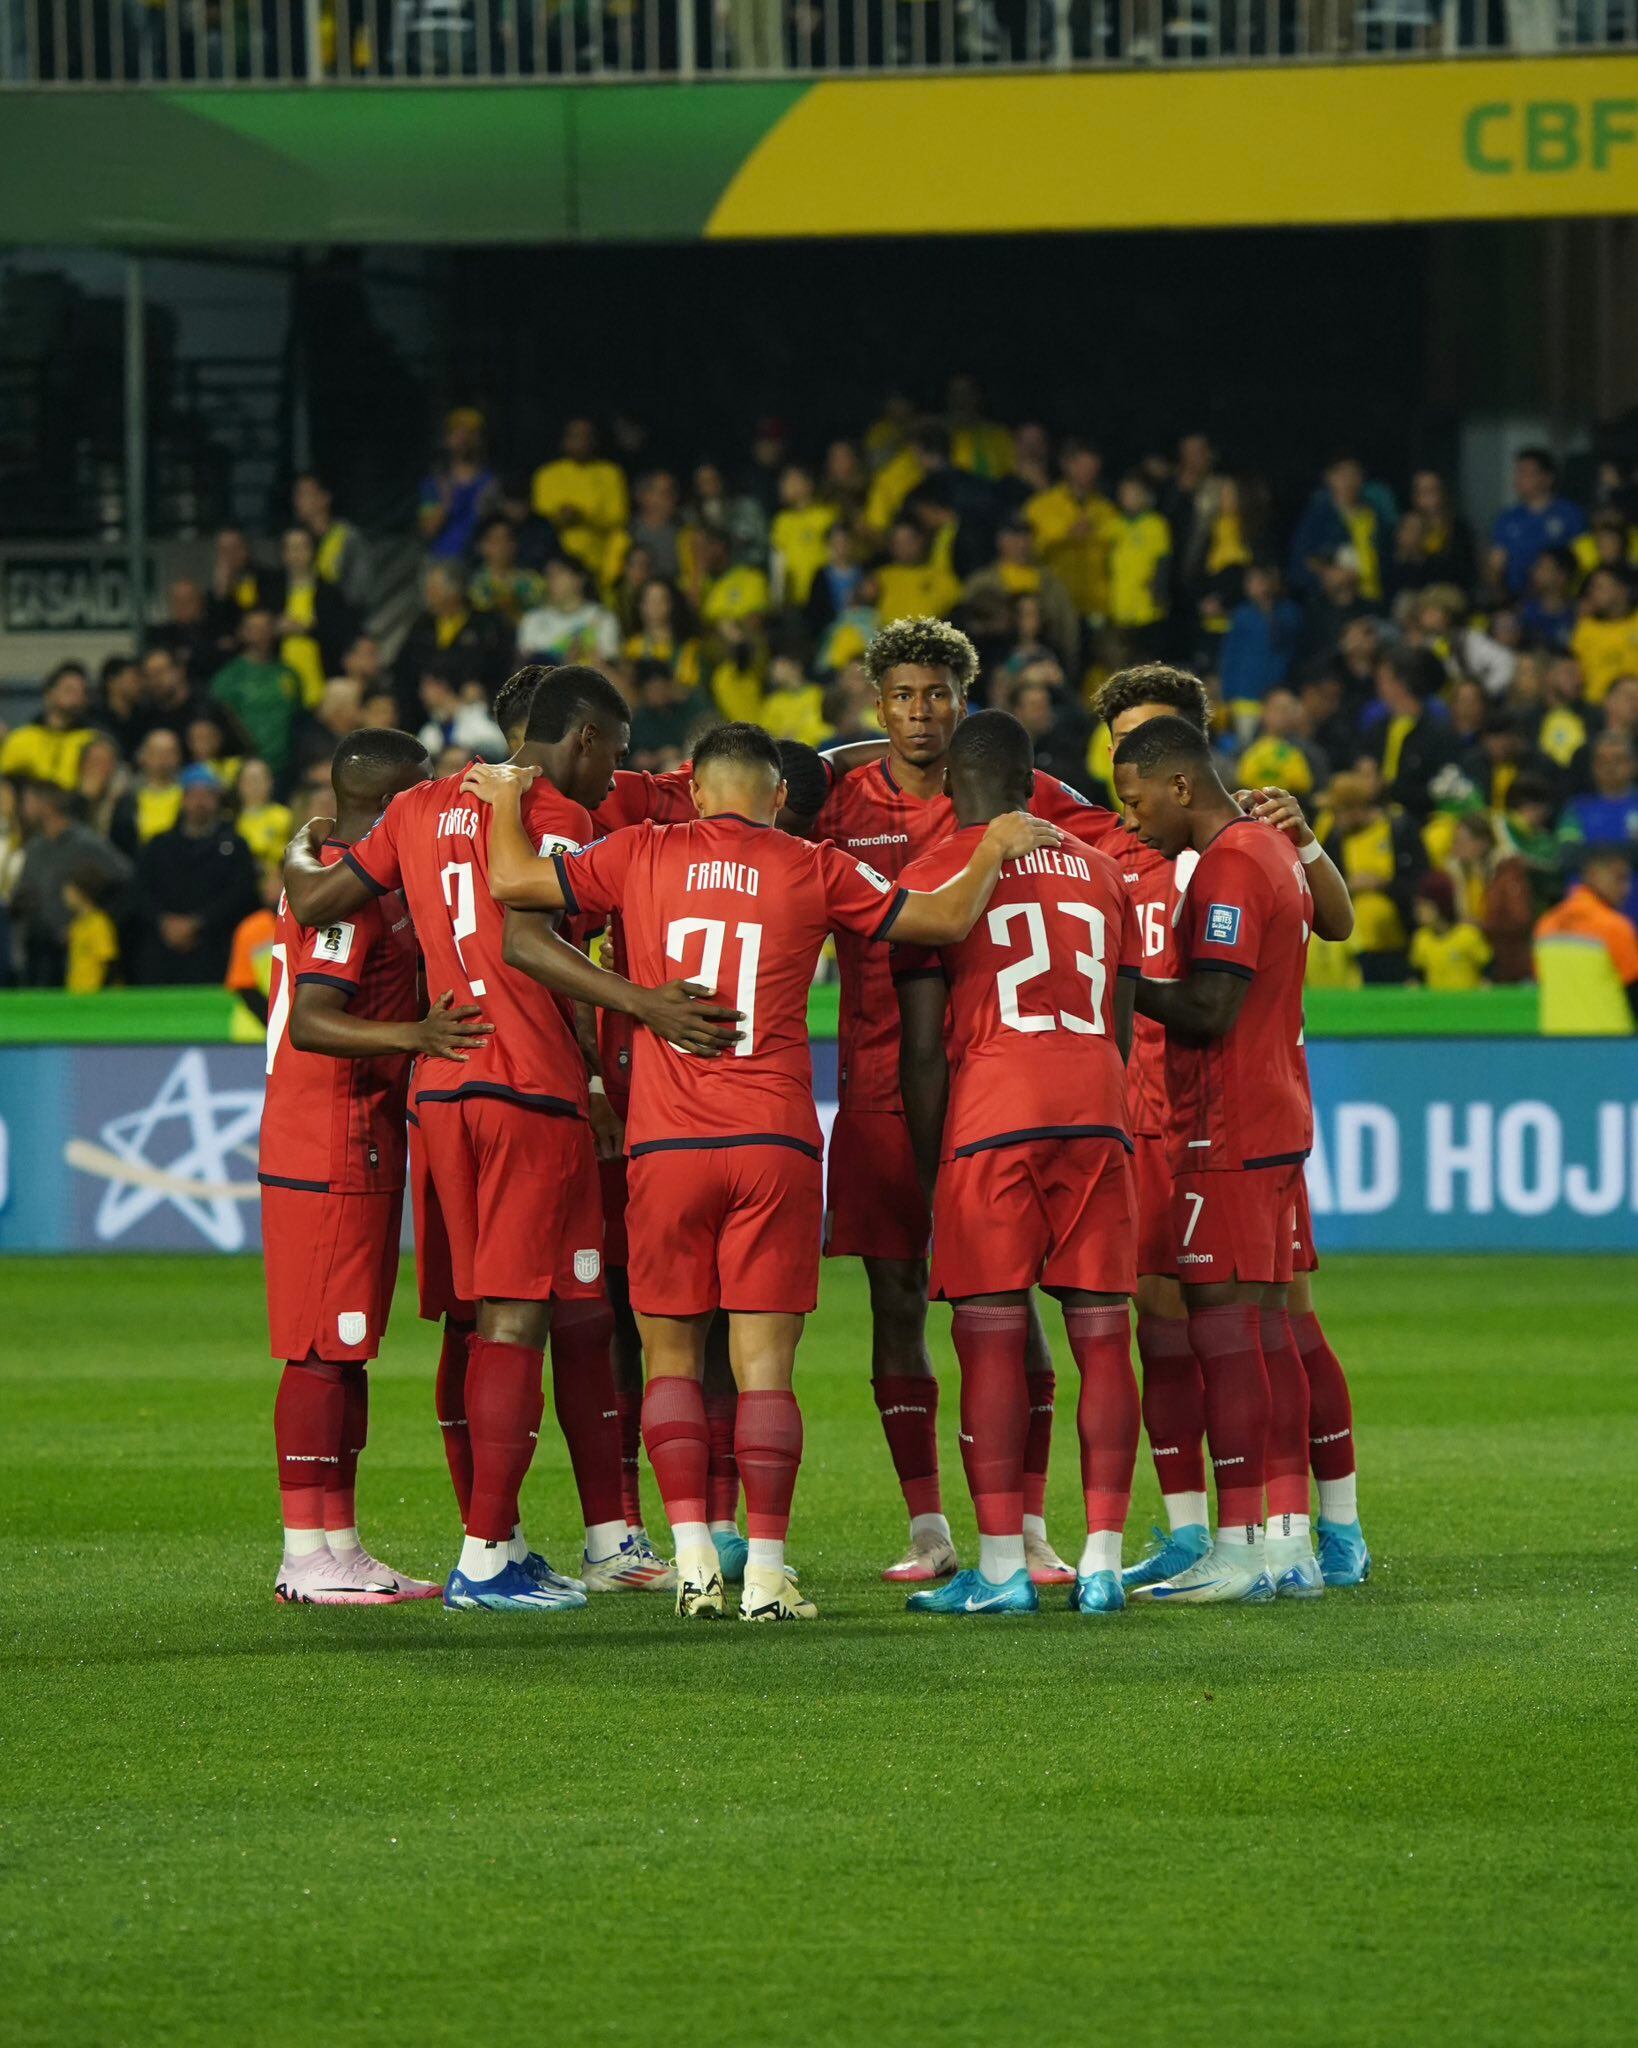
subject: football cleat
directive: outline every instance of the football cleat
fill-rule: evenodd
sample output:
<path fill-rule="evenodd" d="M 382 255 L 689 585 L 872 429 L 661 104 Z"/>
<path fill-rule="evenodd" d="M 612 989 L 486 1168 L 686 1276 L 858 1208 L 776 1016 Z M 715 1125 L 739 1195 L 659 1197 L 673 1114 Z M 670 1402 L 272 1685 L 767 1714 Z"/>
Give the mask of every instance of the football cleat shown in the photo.
<path fill-rule="evenodd" d="M 438 1582 L 419 1580 L 383 1564 L 360 1546 L 355 1550 L 333 1553 L 346 1570 L 377 1581 L 384 1581 L 396 1585 L 395 1600 L 405 1602 L 437 1598 L 443 1589 Z"/>
<path fill-rule="evenodd" d="M 1265 1555 L 1268 1573 L 1274 1584 L 1277 1598 L 1315 1599 L 1323 1596 L 1325 1589 L 1320 1563 L 1314 1553 L 1311 1540 L 1305 1536 L 1284 1536 L 1267 1533 L 1265 1537 Z"/>
<path fill-rule="evenodd" d="M 1123 1570 L 1120 1576 L 1123 1587 L 1128 1593 L 1171 1579 L 1189 1568 L 1207 1554 L 1211 1547 L 1210 1531 L 1206 1526 L 1185 1524 L 1167 1534 L 1157 1526 L 1153 1528 L 1151 1548 L 1141 1561 Z"/>
<path fill-rule="evenodd" d="M 1119 1577 L 1113 1570 L 1102 1570 L 1090 1574 L 1077 1575 L 1069 1603 L 1072 1611 L 1085 1615 L 1098 1615 L 1122 1612 L 1126 1606 L 1126 1596 Z"/>
<path fill-rule="evenodd" d="M 629 1535 L 618 1549 L 605 1558 L 595 1560 L 588 1556 L 582 1558 L 583 1583 L 587 1594 L 626 1591 L 672 1591 L 677 1583 L 673 1565 L 658 1556 L 646 1542 L 640 1544 Z"/>
<path fill-rule="evenodd" d="M 556 1572 L 542 1553 L 530 1550 L 519 1565 L 539 1586 L 548 1591 L 584 1593 L 587 1588 L 583 1580 Z"/>
<path fill-rule="evenodd" d="M 1172 1579 L 1132 1591 L 1133 1599 L 1178 1604 L 1269 1604 L 1275 1599 L 1275 1589 L 1267 1570 L 1262 1545 L 1247 1546 L 1213 1546 L 1206 1555 Z"/>
<path fill-rule="evenodd" d="M 544 1586 L 524 1563 L 508 1562 L 494 1578 L 471 1581 L 457 1568 L 451 1571 L 442 1593 L 445 1608 L 505 1612 L 551 1612 L 584 1607 L 587 1603 L 586 1592 L 567 1586 Z"/>
<path fill-rule="evenodd" d="M 1059 1557 L 1045 1538 L 1026 1533 L 1024 1539 L 1026 1566 L 1032 1581 L 1037 1587 L 1044 1586 L 1073 1585 L 1076 1579 L 1076 1572 L 1066 1561 Z"/>
<path fill-rule="evenodd" d="M 1348 1524 L 1329 1522 L 1322 1517 L 1317 1524 L 1319 1564 L 1326 1587 L 1353 1587 L 1363 1584 L 1370 1575 L 1372 1561 L 1358 1521 Z"/>
<path fill-rule="evenodd" d="M 1020 1568 L 1001 1583 L 991 1582 L 975 1569 L 960 1570 L 946 1585 L 907 1596 L 906 1609 L 911 1612 L 964 1615 L 1037 1613 L 1040 1599 L 1028 1569 Z"/>
<path fill-rule="evenodd" d="M 884 1582 L 918 1584 L 929 1583 L 950 1577 L 960 1569 L 958 1556 L 952 1543 L 946 1536 L 924 1534 L 913 1538 L 905 1555 L 894 1564 L 884 1569 L 880 1576 Z"/>
<path fill-rule="evenodd" d="M 403 1598 L 396 1575 L 379 1570 L 373 1574 L 355 1570 L 351 1562 L 338 1559 L 326 1548 L 295 1559 L 284 1557 L 275 1581 L 275 1597 L 278 1604 L 367 1605 L 395 1604 Z"/>
<path fill-rule="evenodd" d="M 700 1558 L 686 1561 L 679 1557 L 676 1568 L 676 1594 L 675 1611 L 679 1617 L 690 1619 L 716 1619 L 724 1617 L 725 1608 L 723 1580 L 714 1556 L 710 1559 Z"/>
<path fill-rule="evenodd" d="M 784 1567 L 754 1567 L 747 1564 L 738 1617 L 745 1622 L 811 1621 L 819 1616 L 816 1604 L 802 1593 L 793 1575 Z"/>
<path fill-rule="evenodd" d="M 740 1584 L 743 1580 L 748 1559 L 748 1540 L 736 1530 L 730 1531 L 711 1531 L 712 1540 L 716 1549 L 724 1584 Z"/>

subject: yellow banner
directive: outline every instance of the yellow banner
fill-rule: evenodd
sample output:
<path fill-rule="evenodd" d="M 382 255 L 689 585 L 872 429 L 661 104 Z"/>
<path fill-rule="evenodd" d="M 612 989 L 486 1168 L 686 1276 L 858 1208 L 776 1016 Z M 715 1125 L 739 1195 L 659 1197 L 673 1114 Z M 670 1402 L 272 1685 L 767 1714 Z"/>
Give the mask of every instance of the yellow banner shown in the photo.
<path fill-rule="evenodd" d="M 1638 56 L 1604 56 L 1147 73 L 826 82 L 806 93 L 753 149 L 715 207 L 706 230 L 713 237 L 948 233 L 1284 224 L 1337 224 L 1638 212 Z"/>

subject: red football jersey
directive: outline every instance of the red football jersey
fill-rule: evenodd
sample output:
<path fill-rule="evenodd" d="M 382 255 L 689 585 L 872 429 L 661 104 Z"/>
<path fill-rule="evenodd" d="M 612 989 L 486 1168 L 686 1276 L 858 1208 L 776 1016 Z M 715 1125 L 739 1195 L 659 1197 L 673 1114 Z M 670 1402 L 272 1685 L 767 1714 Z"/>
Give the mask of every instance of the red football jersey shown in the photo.
<path fill-rule="evenodd" d="M 942 1156 L 948 1159 L 1035 1137 L 1094 1135 L 1118 1137 L 1130 1150 L 1124 1068 L 1114 1033 L 1115 977 L 1139 973 L 1141 929 L 1116 862 L 1074 838 L 1005 863 L 988 907 L 964 942 L 935 953 L 916 948 L 894 948 L 894 977 L 941 971 L 949 989 L 948 1045 L 953 1069 Z M 964 868 L 985 828 L 971 825 L 906 869 L 901 881 L 907 889 L 934 890 Z"/>
<path fill-rule="evenodd" d="M 1133 840 L 1142 860 L 1124 850 L 1115 853 L 1134 904 L 1140 932 L 1143 976 L 1149 979 L 1175 981 L 1179 971 L 1177 924 L 1181 897 L 1199 857 L 1190 848 L 1174 862 Z M 1133 1046 L 1127 1065 L 1127 1096 L 1133 1134 L 1159 1138 L 1166 1132 L 1165 1029 L 1156 1021 L 1139 1015 L 1134 1021 Z"/>
<path fill-rule="evenodd" d="M 617 771 L 611 794 L 590 813 L 599 835 L 646 822 L 660 824 L 690 821 L 697 815 L 691 792 L 692 770 L 686 766 L 660 775 L 634 771 Z M 599 1056 L 606 1092 L 616 1114 L 623 1120 L 629 1115 L 631 1075 L 637 1027 L 634 1020 L 622 1012 L 599 1011 L 598 1028 Z M 608 916 L 612 968 L 618 974 L 629 975 L 623 923 L 617 911 Z"/>
<path fill-rule="evenodd" d="M 1229 823 L 1200 856 L 1182 899 L 1177 922 L 1179 976 L 1205 965 L 1245 977 L 1251 983 L 1235 1025 L 1221 1038 L 1201 1048 L 1167 1037 L 1165 1055 L 1168 1148 L 1175 1172 L 1235 1169 L 1301 1159 L 1311 1147 L 1314 1128 L 1303 1042 L 1303 982 L 1313 902 L 1301 859 L 1285 836 L 1247 818 Z"/>
<path fill-rule="evenodd" d="M 392 891 L 349 918 L 313 930 L 298 926 L 282 896 L 278 910 L 269 997 L 265 1096 L 260 1133 L 259 1179 L 267 1185 L 344 1194 L 390 1192 L 404 1185 L 406 1150 L 405 1104 L 411 1064 L 409 1054 L 352 1061 L 299 1050 L 288 1042 L 287 1028 L 295 987 L 311 982 L 343 991 L 354 1014 L 372 1021 L 409 1021 L 421 1016 L 416 939 L 403 895 Z M 342 844 L 329 840 L 320 853 L 326 867 L 343 858 Z"/>
<path fill-rule="evenodd" d="M 923 800 L 904 791 L 885 759 L 836 779 L 812 830 L 815 838 L 828 839 L 895 879 L 925 851 L 950 837 L 957 829 L 953 805 L 946 794 Z M 881 949 L 839 931 L 836 946 L 841 979 L 839 1018 L 839 1098 L 852 1111 L 902 1111 L 897 1079 L 898 1019 L 890 966 Z M 1160 859 L 1128 833 L 1115 812 L 1088 803 L 1067 785 L 1038 770 L 1030 808 L 1093 847 L 1111 837 L 1131 844 L 1151 862 Z"/>
<path fill-rule="evenodd" d="M 401 887 L 413 918 L 432 998 L 452 989 L 458 1005 L 476 1003 L 496 1030 L 466 1061 L 423 1059 L 416 1070 L 415 1100 L 448 1100 L 474 1093 L 521 1101 L 530 1106 L 583 1116 L 588 1105 L 585 1063 L 574 1031 L 572 1009 L 501 958 L 505 911 L 490 893 L 488 874 L 490 809 L 460 791 L 460 774 L 415 786 L 396 797 L 370 832 L 342 857 L 378 893 Z M 540 776 L 522 801 L 525 829 L 542 853 L 583 845 L 594 835 L 588 813 Z"/>
<path fill-rule="evenodd" d="M 885 939 L 904 897 L 885 877 L 827 844 L 804 841 L 729 813 L 684 824 L 625 829 L 557 862 L 567 903 L 575 914 L 622 913 L 631 978 L 649 986 L 684 975 L 742 1013 L 741 1037 L 730 1055 L 695 1058 L 645 1032 L 637 1042 L 627 1139 L 631 1157 L 656 1147 L 701 1146 L 768 1138 L 819 1153 L 819 1138 L 807 1029 L 807 996 L 824 938 L 831 929 Z"/>

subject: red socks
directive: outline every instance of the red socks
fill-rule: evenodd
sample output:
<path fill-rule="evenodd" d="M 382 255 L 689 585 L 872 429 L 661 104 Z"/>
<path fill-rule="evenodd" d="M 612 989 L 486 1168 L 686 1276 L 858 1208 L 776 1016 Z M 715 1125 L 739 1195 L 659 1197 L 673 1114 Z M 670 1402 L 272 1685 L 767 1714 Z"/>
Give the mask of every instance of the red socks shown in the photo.
<path fill-rule="evenodd" d="M 465 1533 L 484 1542 L 507 1542 L 519 1520 L 518 1496 L 533 1455 L 543 1414 L 542 1351 L 474 1336 L 470 1343 L 466 1387 L 466 1404 L 473 1465 L 472 1491 Z"/>
<path fill-rule="evenodd" d="M 704 1400 L 708 1439 L 707 1517 L 710 1522 L 737 1522 L 741 1481 L 735 1446 L 739 1395 L 735 1389 L 706 1392 Z"/>
<path fill-rule="evenodd" d="M 1265 1472 L 1269 1518 L 1289 1514 L 1306 1515 L 1310 1512 L 1309 1455 L 1309 1392 L 1307 1379 L 1285 1309 L 1261 1309 L 1259 1335 L 1269 1385 L 1270 1417 L 1266 1449 Z"/>
<path fill-rule="evenodd" d="M 1202 1376 L 1190 1341 L 1188 1320 L 1139 1315 L 1136 1339 L 1143 1370 L 1142 1415 L 1162 1495 L 1204 1492 L 1206 1487 L 1204 1454 L 1205 1404 Z"/>
<path fill-rule="evenodd" d="M 1029 1409 L 1024 1458 L 1023 1487 L 1023 1510 L 1026 1515 L 1043 1517 L 1050 1457 L 1056 1383 L 1054 1370 L 1049 1369 L 1028 1371 L 1026 1375 Z"/>
<path fill-rule="evenodd" d="M 343 1364 L 343 1422 L 336 1463 L 327 1477 L 324 1505 L 324 1524 L 328 1532 L 356 1529 L 356 1476 L 359 1457 L 366 1443 L 368 1427 L 368 1374 L 364 1364 Z"/>
<path fill-rule="evenodd" d="M 640 1455 L 642 1436 L 642 1395 L 616 1389 L 615 1404 L 621 1451 L 621 1492 L 624 1517 L 630 1527 L 641 1526 L 643 1519 L 640 1482 Z"/>
<path fill-rule="evenodd" d="M 681 1522 L 705 1523 L 709 1448 L 703 1392 L 699 1381 L 683 1376 L 659 1376 L 648 1379 L 642 1406 L 642 1435 L 669 1520 L 674 1527 Z"/>
<path fill-rule="evenodd" d="M 1020 1535 L 1024 1510 L 1024 1462 L 1030 1424 L 1030 1392 L 1025 1367 L 1028 1319 L 1024 1306 L 972 1306 L 957 1303 L 953 1316 L 953 1339 L 961 1367 L 961 1448 L 979 1531 L 986 1535 Z"/>
<path fill-rule="evenodd" d="M 287 1528 L 316 1530 L 326 1527 L 325 1501 L 328 1484 L 341 1459 L 346 1415 L 345 1367 L 310 1359 L 286 1362 L 276 1397 L 274 1419 L 282 1518 Z"/>
<path fill-rule="evenodd" d="M 610 1349 L 614 1329 L 613 1314 L 605 1300 L 554 1303 L 550 1340 L 554 1409 L 568 1449 L 586 1527 L 625 1522 L 620 1440 Z"/>
<path fill-rule="evenodd" d="M 734 1447 L 745 1493 L 748 1539 L 783 1541 L 788 1531 L 792 1498 L 803 1447 L 803 1422 L 795 1395 L 788 1390 L 756 1390 L 739 1392 Z"/>
<path fill-rule="evenodd" d="M 873 1390 L 885 1436 L 910 1516 L 942 1513 L 936 1422 L 939 1396 L 938 1382 L 930 1375 L 892 1374 L 874 1379 Z"/>
<path fill-rule="evenodd" d="M 436 1376 L 435 1404 L 446 1457 L 464 1528 L 470 1510 L 473 1472 L 472 1453 L 466 1407 L 466 1385 L 470 1344 L 476 1339 L 473 1325 L 446 1321 Z"/>
<path fill-rule="evenodd" d="M 1088 1532 L 1123 1530 L 1127 1518 L 1140 1429 L 1139 1395 L 1130 1360 L 1130 1320 L 1126 1306 L 1065 1308 L 1065 1326 L 1070 1347 L 1082 1379 L 1077 1415 Z"/>
<path fill-rule="evenodd" d="M 1196 1311 L 1189 1318 L 1190 1339 L 1202 1371 L 1207 1434 L 1217 1486 L 1219 1526 L 1262 1524 L 1266 1442 L 1270 1415 L 1270 1391 L 1259 1342 L 1259 1308 L 1248 1305 L 1229 1304 Z"/>
<path fill-rule="evenodd" d="M 1331 1481 L 1348 1478 L 1356 1469 L 1350 1392 L 1344 1370 L 1325 1337 L 1317 1315 L 1310 1313 L 1289 1318 L 1309 1387 L 1309 1450 L 1313 1474 L 1317 1480 Z"/>

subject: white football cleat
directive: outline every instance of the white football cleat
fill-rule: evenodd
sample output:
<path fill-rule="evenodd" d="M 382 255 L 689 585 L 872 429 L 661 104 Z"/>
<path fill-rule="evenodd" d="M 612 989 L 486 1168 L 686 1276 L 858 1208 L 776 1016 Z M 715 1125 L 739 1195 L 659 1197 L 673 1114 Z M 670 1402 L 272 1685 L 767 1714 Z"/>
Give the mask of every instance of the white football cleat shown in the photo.
<path fill-rule="evenodd" d="M 619 1548 L 602 1560 L 583 1555 L 581 1579 L 584 1589 L 591 1594 L 631 1591 L 673 1591 L 677 1583 L 676 1573 L 672 1565 L 658 1556 L 647 1542 L 628 1536 Z"/>
<path fill-rule="evenodd" d="M 385 1582 L 397 1586 L 396 1599 L 401 1602 L 439 1598 L 443 1588 L 441 1582 L 432 1582 L 416 1579 L 396 1568 L 389 1567 L 360 1546 L 351 1550 L 332 1552 L 344 1569 L 371 1582 Z"/>
<path fill-rule="evenodd" d="M 1325 1580 L 1310 1537 L 1306 1535 L 1281 1536 L 1274 1534 L 1272 1522 L 1265 1536 L 1266 1567 L 1278 1598 L 1315 1599 L 1322 1597 L 1325 1591 Z"/>
<path fill-rule="evenodd" d="M 696 1557 L 679 1557 L 675 1568 L 676 1582 L 675 1611 L 679 1617 L 689 1619 L 716 1619 L 724 1617 L 725 1599 L 720 1567 L 714 1549 Z"/>
<path fill-rule="evenodd" d="M 738 1618 L 748 1622 L 778 1622 L 816 1619 L 818 1615 L 817 1605 L 805 1596 L 788 1568 L 747 1565 Z"/>
<path fill-rule="evenodd" d="M 891 1584 L 925 1584 L 948 1578 L 959 1569 L 959 1558 L 952 1542 L 947 1536 L 925 1533 L 913 1537 L 904 1556 L 881 1572 L 881 1580 Z"/>
<path fill-rule="evenodd" d="M 1131 1591 L 1133 1601 L 1169 1604 L 1267 1604 L 1275 1601 L 1275 1588 L 1267 1569 L 1262 1543 L 1249 1546 L 1216 1544 L 1199 1561 L 1170 1580 Z"/>

